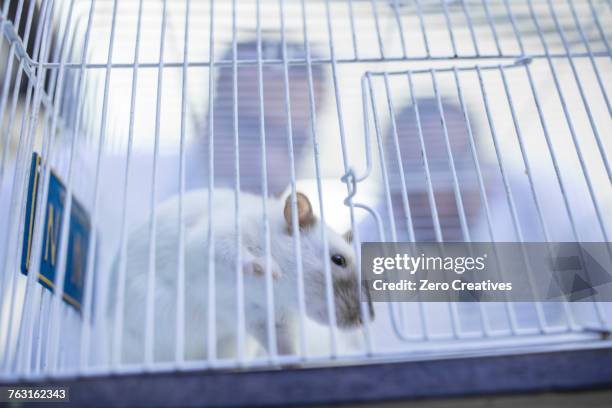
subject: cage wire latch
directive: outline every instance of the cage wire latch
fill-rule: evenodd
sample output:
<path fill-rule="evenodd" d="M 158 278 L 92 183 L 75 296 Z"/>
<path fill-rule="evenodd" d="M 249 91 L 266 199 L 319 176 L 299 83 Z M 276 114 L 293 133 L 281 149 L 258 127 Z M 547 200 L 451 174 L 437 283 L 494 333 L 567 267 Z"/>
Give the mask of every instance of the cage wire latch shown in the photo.
<path fill-rule="evenodd" d="M 357 190 L 357 179 L 353 168 L 349 167 L 348 171 L 341 177 L 341 181 L 347 185 L 348 193 L 347 197 L 343 200 L 344 205 L 351 207 L 350 206 L 353 198 L 356 194 Z"/>

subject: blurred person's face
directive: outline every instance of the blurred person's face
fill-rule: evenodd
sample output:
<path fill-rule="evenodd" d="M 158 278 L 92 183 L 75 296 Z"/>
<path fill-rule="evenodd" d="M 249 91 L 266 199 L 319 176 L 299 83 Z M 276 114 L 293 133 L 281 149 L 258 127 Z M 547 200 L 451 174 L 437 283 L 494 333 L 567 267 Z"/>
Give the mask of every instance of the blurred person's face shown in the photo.
<path fill-rule="evenodd" d="M 265 135 L 268 190 L 270 194 L 280 194 L 291 184 L 291 164 L 287 131 L 287 109 L 284 70 L 279 66 L 265 66 L 263 70 L 263 115 Z M 238 68 L 238 113 L 240 148 L 240 164 L 243 189 L 250 191 L 261 192 L 261 133 L 260 124 L 261 112 L 258 73 L 257 67 L 248 66 Z M 289 86 L 291 109 L 293 152 L 296 164 L 299 160 L 305 147 L 310 143 L 310 97 L 307 73 L 303 67 L 289 67 Z M 225 153 L 216 157 L 230 157 L 230 160 L 220 161 L 216 171 L 217 178 L 233 180 L 234 174 L 234 140 L 231 127 L 233 122 L 227 117 L 217 121 L 216 151 Z M 221 75 L 217 97 L 218 105 L 225 108 L 217 110 L 217 115 L 233 115 L 233 77 L 230 70 Z M 320 111 L 324 90 L 320 74 L 313 73 L 313 88 L 316 112 Z"/>
<path fill-rule="evenodd" d="M 435 205 L 443 241 L 459 241 L 463 239 L 457 202 L 452 185 L 451 170 L 438 108 L 435 100 L 427 99 L 419 102 L 421 126 L 429 167 Z M 407 195 L 416 241 L 436 241 L 435 218 L 432 209 L 433 204 L 429 198 L 429 187 L 425 178 L 425 171 L 415 114 L 413 108 L 408 108 L 396 114 L 398 141 L 406 183 Z M 481 208 L 478 186 L 474 177 L 469 142 L 462 112 L 452 104 L 444 104 L 444 111 L 455 168 L 458 173 L 461 193 L 461 199 L 468 225 L 479 217 Z M 409 237 L 406 222 L 406 211 L 404 207 L 402 190 L 399 184 L 399 165 L 390 165 L 392 182 L 391 193 L 395 224 L 399 231 L 398 238 L 404 240 Z M 391 163 L 396 161 L 392 134 L 389 134 L 386 145 L 387 153 Z"/>
<path fill-rule="evenodd" d="M 273 127 L 286 126 L 287 122 L 286 108 L 286 90 L 285 77 L 282 68 L 266 66 L 263 70 L 263 99 L 264 107 L 263 118 L 266 125 Z M 309 91 L 307 74 L 304 68 L 289 68 L 289 86 L 292 124 L 294 129 L 303 129 L 309 127 L 310 114 Z M 239 118 L 247 120 L 259 121 L 260 113 L 259 79 L 257 67 L 239 67 L 238 74 L 238 80 Z M 313 75 L 313 89 L 316 112 L 320 111 L 323 92 L 321 80 Z"/>
<path fill-rule="evenodd" d="M 442 239 L 446 241 L 462 241 L 463 237 L 461 229 L 459 214 L 455 197 L 454 190 L 434 190 L 435 210 L 436 208 Z M 432 204 L 426 191 L 408 192 L 408 201 L 410 208 L 415 237 L 417 241 L 431 242 L 436 241 L 434 225 L 435 221 L 431 208 Z M 402 239 L 407 239 L 408 235 L 406 228 L 405 216 L 401 191 L 392 193 L 392 202 L 394 210 L 394 220 Z M 464 192 L 461 197 L 463 206 L 468 223 L 479 215 L 480 203 L 478 192 L 474 190 Z"/>

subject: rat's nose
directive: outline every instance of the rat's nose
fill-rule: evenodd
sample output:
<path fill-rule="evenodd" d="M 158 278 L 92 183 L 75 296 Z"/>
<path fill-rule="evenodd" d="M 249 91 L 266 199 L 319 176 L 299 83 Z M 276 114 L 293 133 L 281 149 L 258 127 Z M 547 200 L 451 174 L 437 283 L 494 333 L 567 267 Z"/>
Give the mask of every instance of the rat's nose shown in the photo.
<path fill-rule="evenodd" d="M 375 316 L 375 314 L 371 295 L 368 283 L 369 282 L 363 281 L 362 284 L 363 289 L 361 290 L 364 292 L 368 305 L 368 311 L 370 320 L 374 320 Z"/>

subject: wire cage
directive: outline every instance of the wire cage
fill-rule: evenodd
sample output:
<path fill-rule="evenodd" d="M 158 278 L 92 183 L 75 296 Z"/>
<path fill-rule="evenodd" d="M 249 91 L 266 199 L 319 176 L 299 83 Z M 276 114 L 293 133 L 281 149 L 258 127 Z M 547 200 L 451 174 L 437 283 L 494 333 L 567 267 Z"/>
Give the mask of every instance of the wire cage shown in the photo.
<path fill-rule="evenodd" d="M 334 236 L 322 228 L 317 255 L 304 249 L 297 226 L 298 191 L 308 196 L 317 219 L 339 233 L 351 229 L 356 257 L 362 241 L 610 242 L 612 193 L 609 153 L 612 148 L 609 94 L 612 65 L 608 40 L 612 14 L 609 0 L 236 0 L 230 1 L 144 0 L 5 0 L 1 3 L 0 74 L 0 379 L 26 379 L 151 371 L 359 363 L 384 359 L 394 361 L 609 346 L 610 303 L 376 303 L 374 321 L 361 302 L 361 327 L 347 331 L 338 329 L 329 255 Z M 278 236 L 274 221 L 279 215 L 278 197 L 290 197 L 293 233 L 285 237 L 298 274 L 289 295 L 275 288 L 273 245 Z M 324 260 L 324 325 L 313 321 L 305 310 L 309 295 L 303 273 L 311 257 Z M 258 215 L 257 244 L 264 262 L 258 284 L 242 274 L 249 223 L 239 222 L 245 213 Z M 295 334 L 289 336 L 293 345 L 282 344 L 277 307 L 288 298 L 298 303 Z M 256 291 L 263 309 L 258 342 L 252 342 L 245 299 Z M 199 248 L 190 238 L 202 214 L 206 214 Z M 214 255 L 227 242 L 232 269 Z M 219 337 L 225 326 L 234 328 L 231 339 Z M 232 306 L 225 304 L 222 290 L 232 294 Z M 218 286 L 231 274 L 231 288 Z M 219 230 L 229 235 L 226 241 L 217 240 Z M 36 202 L 57 204 L 54 211 Z M 193 264 L 201 273 L 194 279 Z"/>

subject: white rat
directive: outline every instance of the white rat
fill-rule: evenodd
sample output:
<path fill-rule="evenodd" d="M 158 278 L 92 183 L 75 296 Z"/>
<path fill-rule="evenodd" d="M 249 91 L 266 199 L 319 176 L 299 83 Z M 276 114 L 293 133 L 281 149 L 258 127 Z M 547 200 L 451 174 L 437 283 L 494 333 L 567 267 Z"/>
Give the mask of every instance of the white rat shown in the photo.
<path fill-rule="evenodd" d="M 360 296 L 355 257 L 348 233 L 343 237 L 321 223 L 314 215 L 310 201 L 304 194 L 296 193 L 303 269 L 306 314 L 319 323 L 329 324 L 326 299 L 325 258 L 320 228 L 327 228 L 329 252 L 325 254 L 330 263 L 337 323 L 340 328 L 357 327 L 362 323 L 360 302 L 370 298 Z M 207 190 L 196 190 L 183 195 L 185 231 L 185 322 L 184 347 L 186 360 L 207 359 L 208 305 L 208 269 L 209 263 Z M 285 201 L 272 197 L 267 200 L 271 251 L 270 270 L 273 278 L 274 310 L 278 353 L 294 354 L 296 342 L 295 330 L 298 316 L 298 277 L 292 230 L 292 208 L 290 194 Z M 237 320 L 237 282 L 234 199 L 236 192 L 226 189 L 214 189 L 213 209 L 215 270 L 216 346 L 218 358 L 236 356 Z M 178 239 L 178 198 L 174 197 L 156 207 L 157 226 L 155 284 L 155 328 L 154 361 L 171 361 L 175 357 Z M 240 193 L 241 202 L 242 258 L 241 272 L 244 280 L 244 302 L 246 335 L 268 350 L 267 330 L 266 271 L 262 197 L 253 194 Z M 144 362 L 144 350 L 149 241 L 149 224 L 145 223 L 130 234 L 127 256 L 122 360 L 126 363 Z M 373 310 L 370 302 L 369 313 L 373 319 Z"/>

